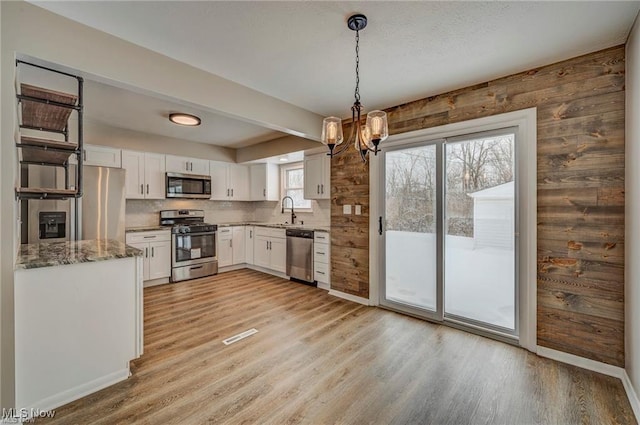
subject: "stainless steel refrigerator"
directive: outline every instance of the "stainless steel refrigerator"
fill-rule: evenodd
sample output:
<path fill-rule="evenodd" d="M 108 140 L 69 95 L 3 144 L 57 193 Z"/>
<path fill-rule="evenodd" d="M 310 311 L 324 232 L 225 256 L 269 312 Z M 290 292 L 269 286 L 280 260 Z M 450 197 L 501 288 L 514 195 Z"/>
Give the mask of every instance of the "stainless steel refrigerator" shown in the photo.
<path fill-rule="evenodd" d="M 77 228 L 76 224 L 76 215 L 75 200 L 58 201 L 30 200 L 28 208 L 28 239 L 27 243 L 34 243 L 63 240 L 114 239 L 125 243 L 125 170 L 106 167 L 84 166 L 83 171 L 83 196 L 77 200 L 78 204 L 77 213 Z M 44 172 L 36 171 L 29 174 L 29 180 L 36 180 L 44 187 L 57 187 L 56 175 Z"/>

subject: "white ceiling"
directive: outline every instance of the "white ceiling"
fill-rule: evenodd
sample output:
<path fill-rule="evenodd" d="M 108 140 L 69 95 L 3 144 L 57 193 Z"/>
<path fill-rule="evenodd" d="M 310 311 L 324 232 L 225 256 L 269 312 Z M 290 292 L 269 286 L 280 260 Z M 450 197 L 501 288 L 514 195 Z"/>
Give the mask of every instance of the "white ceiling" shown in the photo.
<path fill-rule="evenodd" d="M 284 136 L 285 134 L 255 125 L 247 123 L 180 103 L 88 80 L 85 86 L 85 116 L 90 119 L 127 129 L 181 139 L 227 147 L 238 148 L 251 145 Z M 181 126 L 171 123 L 168 118 L 169 114 L 174 112 L 180 112 L 193 114 L 201 118 L 201 125 L 196 127 Z"/>
<path fill-rule="evenodd" d="M 385 108 L 496 78 L 623 43 L 640 8 L 640 2 L 475 2 L 437 1 L 405 2 L 393 1 L 367 2 L 171 1 L 84 1 L 78 2 L 36 1 L 39 6 L 144 47 L 322 115 L 349 116 L 355 82 L 354 67 L 354 33 L 346 27 L 346 18 L 354 12 L 366 13 L 370 23 L 361 33 L 360 47 L 361 97 L 366 110 Z M 244 145 L 276 136 L 272 133 L 260 134 L 251 124 L 228 124 L 219 141 L 202 136 L 200 141 Z M 148 100 L 148 106 L 158 113 L 169 108 Z M 125 122 L 132 114 L 116 114 L 109 119 Z"/>

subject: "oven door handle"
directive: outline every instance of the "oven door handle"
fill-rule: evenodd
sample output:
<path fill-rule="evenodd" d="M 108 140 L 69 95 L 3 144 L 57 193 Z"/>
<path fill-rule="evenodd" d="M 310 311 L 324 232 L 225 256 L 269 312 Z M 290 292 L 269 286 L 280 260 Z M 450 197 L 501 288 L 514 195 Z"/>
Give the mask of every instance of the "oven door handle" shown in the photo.
<path fill-rule="evenodd" d="M 176 237 L 191 236 L 213 235 L 217 234 L 216 233 L 215 231 L 212 232 L 205 232 L 189 233 L 185 233 L 175 234 Z"/>

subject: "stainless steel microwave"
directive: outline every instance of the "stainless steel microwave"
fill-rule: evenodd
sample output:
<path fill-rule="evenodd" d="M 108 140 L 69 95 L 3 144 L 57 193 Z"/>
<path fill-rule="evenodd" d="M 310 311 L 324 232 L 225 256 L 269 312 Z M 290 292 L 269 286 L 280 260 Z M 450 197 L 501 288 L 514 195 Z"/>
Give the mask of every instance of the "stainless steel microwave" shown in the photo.
<path fill-rule="evenodd" d="M 211 195 L 211 177 L 204 175 L 197 175 L 166 172 L 166 198 L 181 198 L 204 199 L 210 199 Z"/>

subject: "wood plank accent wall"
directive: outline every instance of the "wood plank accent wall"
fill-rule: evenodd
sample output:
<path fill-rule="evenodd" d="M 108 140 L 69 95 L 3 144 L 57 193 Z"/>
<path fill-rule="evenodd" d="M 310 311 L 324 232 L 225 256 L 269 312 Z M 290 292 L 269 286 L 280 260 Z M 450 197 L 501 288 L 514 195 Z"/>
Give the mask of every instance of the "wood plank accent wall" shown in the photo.
<path fill-rule="evenodd" d="M 537 336 L 539 345 L 622 367 L 624 363 L 624 151 L 625 54 L 624 46 L 619 46 L 466 88 L 412 102 L 388 109 L 391 135 L 537 106 L 537 165 L 538 289 Z M 368 297 L 368 167 L 361 164 L 356 152 L 352 148 L 350 154 L 332 159 L 332 288 L 362 297 Z M 362 203 L 365 216 L 342 216 L 342 204 Z"/>

